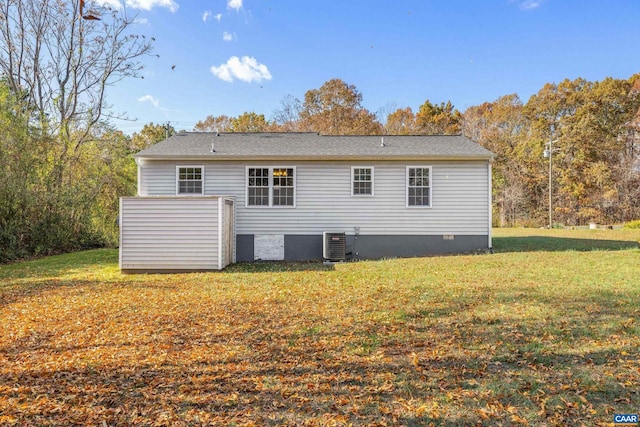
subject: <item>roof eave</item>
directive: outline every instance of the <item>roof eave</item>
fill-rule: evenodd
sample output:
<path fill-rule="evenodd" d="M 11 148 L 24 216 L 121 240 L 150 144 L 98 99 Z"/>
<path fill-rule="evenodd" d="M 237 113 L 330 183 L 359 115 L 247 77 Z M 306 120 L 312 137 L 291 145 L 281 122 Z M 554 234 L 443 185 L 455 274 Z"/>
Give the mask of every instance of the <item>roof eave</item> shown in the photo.
<path fill-rule="evenodd" d="M 461 156 L 447 155 L 395 155 L 375 156 L 369 155 L 329 156 L 325 155 L 321 156 L 298 156 L 286 155 L 282 156 L 272 155 L 251 156 L 247 155 L 220 155 L 212 154 L 210 155 L 133 155 L 135 159 L 148 160 L 213 161 L 344 161 L 378 161 L 382 160 L 397 161 L 433 160 L 446 161 L 464 160 L 468 161 L 475 160 L 491 160 L 495 157 L 492 155 L 465 155 Z"/>

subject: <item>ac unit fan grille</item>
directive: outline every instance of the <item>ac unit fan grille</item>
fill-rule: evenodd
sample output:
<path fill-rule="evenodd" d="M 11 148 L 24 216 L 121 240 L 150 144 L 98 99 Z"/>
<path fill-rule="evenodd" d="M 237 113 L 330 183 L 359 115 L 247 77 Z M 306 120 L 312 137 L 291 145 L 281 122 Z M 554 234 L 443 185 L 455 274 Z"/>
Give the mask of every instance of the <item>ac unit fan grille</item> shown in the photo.
<path fill-rule="evenodd" d="M 344 261 L 346 258 L 346 234 L 344 233 L 324 232 L 324 246 L 323 255 L 324 259 L 331 261 Z"/>

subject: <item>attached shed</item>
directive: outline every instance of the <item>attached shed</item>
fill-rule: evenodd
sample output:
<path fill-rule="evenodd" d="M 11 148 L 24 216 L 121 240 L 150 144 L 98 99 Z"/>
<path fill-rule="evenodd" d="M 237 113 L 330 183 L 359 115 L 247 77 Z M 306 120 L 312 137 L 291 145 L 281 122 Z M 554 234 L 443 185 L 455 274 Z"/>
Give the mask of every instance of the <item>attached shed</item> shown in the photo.
<path fill-rule="evenodd" d="M 120 269 L 126 273 L 197 271 L 220 270 L 235 261 L 235 205 L 233 197 L 217 196 L 186 197 L 173 196 L 169 197 L 121 197 L 120 202 L 120 250 L 119 257 Z"/>

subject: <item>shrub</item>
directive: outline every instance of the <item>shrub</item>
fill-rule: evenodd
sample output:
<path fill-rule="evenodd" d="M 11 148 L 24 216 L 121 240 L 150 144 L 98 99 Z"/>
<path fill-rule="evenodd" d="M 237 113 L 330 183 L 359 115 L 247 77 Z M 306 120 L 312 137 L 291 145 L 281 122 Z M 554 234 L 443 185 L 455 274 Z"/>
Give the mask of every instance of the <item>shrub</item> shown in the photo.
<path fill-rule="evenodd" d="M 640 220 L 636 220 L 628 222 L 624 226 L 624 228 L 631 229 L 640 229 Z"/>

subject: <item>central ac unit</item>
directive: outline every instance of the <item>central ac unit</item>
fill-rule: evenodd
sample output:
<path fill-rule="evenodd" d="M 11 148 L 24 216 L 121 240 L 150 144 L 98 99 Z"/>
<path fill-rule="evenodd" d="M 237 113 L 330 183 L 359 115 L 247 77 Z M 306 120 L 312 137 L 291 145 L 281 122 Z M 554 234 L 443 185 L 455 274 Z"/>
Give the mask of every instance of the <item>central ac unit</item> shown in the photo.
<path fill-rule="evenodd" d="M 330 261 L 345 261 L 346 257 L 346 234 L 343 232 L 323 232 L 323 259 Z"/>

